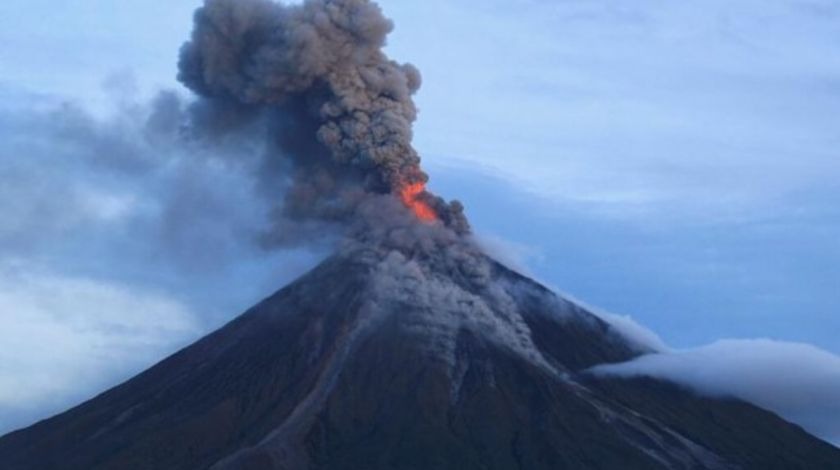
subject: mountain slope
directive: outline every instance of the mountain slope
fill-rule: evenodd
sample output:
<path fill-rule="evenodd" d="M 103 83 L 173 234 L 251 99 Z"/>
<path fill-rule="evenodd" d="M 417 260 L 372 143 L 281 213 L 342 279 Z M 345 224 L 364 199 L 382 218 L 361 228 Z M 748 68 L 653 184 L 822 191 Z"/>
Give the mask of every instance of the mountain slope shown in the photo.
<path fill-rule="evenodd" d="M 668 384 L 651 380 L 604 380 L 583 373 L 591 365 L 626 360 L 648 351 L 585 310 L 554 295 L 541 286 L 485 258 L 479 267 L 460 259 L 457 268 L 438 266 L 434 259 L 367 252 L 352 252 L 335 256 L 220 329 L 127 382 L 67 412 L 0 438 L 0 461 L 5 469 L 395 469 L 792 468 L 840 468 L 840 452 L 770 413 L 740 401 L 703 398 Z"/>

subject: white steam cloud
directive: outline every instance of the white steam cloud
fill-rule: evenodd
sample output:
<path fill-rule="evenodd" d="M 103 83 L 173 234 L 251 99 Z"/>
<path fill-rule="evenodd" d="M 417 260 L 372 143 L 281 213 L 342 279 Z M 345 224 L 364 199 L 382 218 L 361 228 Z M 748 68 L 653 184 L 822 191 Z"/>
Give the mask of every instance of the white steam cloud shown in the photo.
<path fill-rule="evenodd" d="M 59 412 L 70 404 L 86 399 L 110 384 L 114 377 L 124 378 L 145 368 L 163 353 L 172 352 L 201 332 L 200 321 L 187 306 L 163 293 L 150 289 L 140 289 L 115 282 L 83 277 L 57 274 L 48 269 L 22 262 L 3 262 L 0 266 L 0 389 L 0 434 L 22 425 L 29 424 L 32 416 Z"/>
<path fill-rule="evenodd" d="M 707 395 L 735 397 L 775 412 L 784 418 L 800 425 L 810 432 L 840 447 L 840 357 L 807 344 L 784 342 L 767 339 L 723 340 L 698 348 L 647 355 L 626 363 L 597 366 L 592 371 L 596 373 L 625 377 L 646 376 L 674 381 Z"/>

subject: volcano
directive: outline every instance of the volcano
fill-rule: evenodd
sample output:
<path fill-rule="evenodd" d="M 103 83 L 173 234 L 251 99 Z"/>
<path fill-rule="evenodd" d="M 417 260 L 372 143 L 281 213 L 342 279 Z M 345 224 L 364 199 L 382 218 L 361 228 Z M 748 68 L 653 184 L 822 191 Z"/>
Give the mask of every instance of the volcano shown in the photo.
<path fill-rule="evenodd" d="M 158 121 L 171 124 L 171 139 L 184 139 L 190 152 L 245 140 L 257 149 L 252 157 L 211 157 L 212 164 L 247 168 L 257 192 L 271 207 L 263 245 L 274 249 L 327 236 L 337 249 L 316 268 L 219 329 L 130 380 L 62 414 L 0 438 L 0 466 L 4 470 L 328 470 L 783 469 L 840 469 L 840 451 L 771 413 L 739 400 L 704 397 L 660 380 L 607 378 L 590 372 L 594 366 L 626 361 L 654 351 L 581 307 L 495 261 L 476 246 L 461 202 L 447 201 L 427 190 L 428 177 L 411 142 L 417 110 L 412 98 L 422 83 L 417 68 L 391 60 L 383 50 L 393 23 L 369 0 L 307 0 L 283 4 L 268 0 L 206 0 L 194 15 L 194 31 L 180 51 L 178 79 L 197 95 L 188 106 L 172 99 L 162 101 Z"/>
<path fill-rule="evenodd" d="M 602 378 L 587 372 L 594 365 L 627 360 L 651 352 L 585 309 L 479 253 L 410 252 L 354 247 L 332 256 L 297 281 L 275 293 L 223 327 L 126 382 L 73 409 L 0 439 L 0 461 L 6 470 L 77 469 L 593 469 L 840 469 L 840 451 L 767 411 L 739 400 L 706 398 L 658 380 Z"/>

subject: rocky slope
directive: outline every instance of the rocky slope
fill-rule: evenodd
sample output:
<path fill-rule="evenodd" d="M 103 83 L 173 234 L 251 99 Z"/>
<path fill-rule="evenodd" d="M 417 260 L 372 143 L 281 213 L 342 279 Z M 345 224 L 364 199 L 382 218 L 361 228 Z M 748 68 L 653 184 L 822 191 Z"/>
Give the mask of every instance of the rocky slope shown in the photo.
<path fill-rule="evenodd" d="M 623 469 L 701 468 L 716 469 L 840 469 L 840 451 L 764 410 L 740 401 L 704 398 L 670 384 L 649 380 L 604 380 L 585 373 L 594 364 L 626 360 L 648 351 L 582 308 L 556 296 L 538 284 L 488 259 L 480 266 L 440 267 L 433 260 L 358 251 L 335 256 L 218 330 L 125 383 L 65 413 L 0 438 L 0 461 L 5 470 L 80 469 Z"/>

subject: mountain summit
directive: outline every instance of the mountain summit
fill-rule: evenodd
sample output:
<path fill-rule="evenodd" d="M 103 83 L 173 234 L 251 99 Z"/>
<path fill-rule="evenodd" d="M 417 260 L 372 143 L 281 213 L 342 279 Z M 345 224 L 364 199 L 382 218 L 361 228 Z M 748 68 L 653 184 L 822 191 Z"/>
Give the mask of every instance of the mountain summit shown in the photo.
<path fill-rule="evenodd" d="M 372 249 L 359 244 L 345 249 L 217 331 L 168 358 L 138 376 L 65 413 L 0 438 L 0 461 L 6 470 L 183 469 L 530 469 L 840 469 L 840 451 L 769 412 L 738 400 L 704 398 L 670 384 L 649 379 L 603 379 L 585 372 L 596 364 L 624 361 L 649 351 L 586 310 L 483 255 L 455 243 L 444 256 L 428 256 L 441 251 Z"/>
<path fill-rule="evenodd" d="M 307 0 L 285 4 L 268 0 L 205 0 L 194 16 L 193 34 L 180 50 L 179 80 L 197 96 L 187 104 L 173 97 L 159 102 L 152 120 L 196 151 L 218 147 L 223 155 L 207 152 L 213 164 L 245 168 L 254 178 L 255 196 L 267 198 L 269 220 L 261 241 L 265 247 L 285 247 L 318 239 L 337 241 L 336 255 L 218 330 L 130 380 L 65 413 L 0 438 L 0 466 L 5 470 L 347 470 L 770 469 L 840 469 L 840 451 L 768 412 L 738 400 L 704 398 L 670 384 L 652 380 L 606 379 L 587 372 L 596 365 L 625 361 L 651 351 L 591 313 L 492 260 L 475 245 L 462 204 L 433 195 L 412 139 L 417 110 L 412 97 L 422 85 L 417 68 L 391 60 L 383 50 L 393 25 L 370 0 Z"/>

